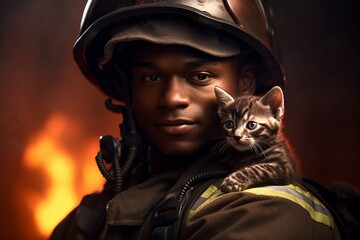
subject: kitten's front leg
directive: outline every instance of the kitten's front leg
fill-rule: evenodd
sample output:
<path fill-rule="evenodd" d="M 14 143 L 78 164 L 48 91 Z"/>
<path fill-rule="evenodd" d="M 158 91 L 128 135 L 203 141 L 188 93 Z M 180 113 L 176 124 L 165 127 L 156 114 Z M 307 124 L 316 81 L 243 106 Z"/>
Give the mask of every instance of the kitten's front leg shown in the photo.
<path fill-rule="evenodd" d="M 224 179 L 221 185 L 221 190 L 224 192 L 233 192 L 245 190 L 249 185 L 245 180 L 241 173 L 241 171 L 236 171 Z"/>

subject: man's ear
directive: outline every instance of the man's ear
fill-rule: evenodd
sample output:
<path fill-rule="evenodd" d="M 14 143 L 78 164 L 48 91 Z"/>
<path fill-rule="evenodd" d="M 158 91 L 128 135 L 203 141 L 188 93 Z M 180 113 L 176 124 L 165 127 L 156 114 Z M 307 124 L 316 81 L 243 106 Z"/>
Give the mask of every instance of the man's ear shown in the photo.
<path fill-rule="evenodd" d="M 253 95 L 255 92 L 256 88 L 255 69 L 255 65 L 251 64 L 246 64 L 248 65 L 244 65 L 239 72 L 238 77 L 238 95 Z"/>

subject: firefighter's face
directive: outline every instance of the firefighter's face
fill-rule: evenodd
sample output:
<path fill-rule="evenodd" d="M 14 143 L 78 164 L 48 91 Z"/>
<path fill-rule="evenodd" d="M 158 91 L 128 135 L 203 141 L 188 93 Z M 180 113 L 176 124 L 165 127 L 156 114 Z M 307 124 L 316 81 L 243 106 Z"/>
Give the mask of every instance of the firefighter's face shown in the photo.
<path fill-rule="evenodd" d="M 157 149 L 164 154 L 175 156 L 194 154 L 219 136 L 221 127 L 217 115 L 217 105 L 213 87 L 218 86 L 233 94 L 252 93 L 253 88 L 246 86 L 254 85 L 253 74 L 245 74 L 240 71 L 236 57 L 221 59 L 216 59 L 205 56 L 187 47 L 146 44 L 136 51 L 132 58 L 131 73 L 133 106 L 137 123 L 141 130 Z M 247 83 L 241 85 L 241 78 L 246 78 Z"/>

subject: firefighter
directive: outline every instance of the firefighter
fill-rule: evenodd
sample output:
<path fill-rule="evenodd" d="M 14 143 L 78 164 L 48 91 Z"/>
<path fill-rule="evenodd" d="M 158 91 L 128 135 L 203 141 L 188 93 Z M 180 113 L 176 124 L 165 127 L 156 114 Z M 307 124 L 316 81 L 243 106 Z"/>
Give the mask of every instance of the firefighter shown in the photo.
<path fill-rule="evenodd" d="M 51 239 L 340 239 L 340 233 L 332 215 L 326 207 L 300 183 L 273 188 L 265 186 L 240 192 L 224 193 L 219 188 L 222 179 L 229 173 L 221 161 L 221 155 L 213 150 L 220 133 L 219 120 L 216 114 L 217 105 L 213 87 L 218 86 L 235 95 L 261 95 L 274 86 L 283 87 L 285 79 L 275 35 L 266 2 L 258 0 L 218 0 L 194 1 L 176 0 L 162 1 L 158 0 L 140 1 L 88 0 L 83 16 L 80 35 L 74 46 L 74 57 L 85 77 L 112 99 L 123 102 L 117 105 L 112 101 L 106 101 L 110 110 L 120 112 L 125 116 L 121 128 L 121 141 L 109 136 L 102 137 L 97 162 L 107 181 L 102 192 L 85 196 L 78 207 L 71 212 L 54 230 Z"/>

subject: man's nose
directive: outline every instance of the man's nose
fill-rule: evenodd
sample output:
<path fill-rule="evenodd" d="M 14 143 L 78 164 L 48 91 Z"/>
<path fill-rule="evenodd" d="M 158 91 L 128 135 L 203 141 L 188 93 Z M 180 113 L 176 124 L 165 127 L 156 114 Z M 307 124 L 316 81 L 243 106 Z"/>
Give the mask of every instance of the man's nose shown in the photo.
<path fill-rule="evenodd" d="M 176 76 L 175 76 L 167 80 L 165 85 L 164 83 L 164 87 L 158 103 L 160 107 L 169 108 L 167 109 L 186 108 L 189 104 L 189 98 L 187 90 L 186 81 L 183 79 Z"/>

